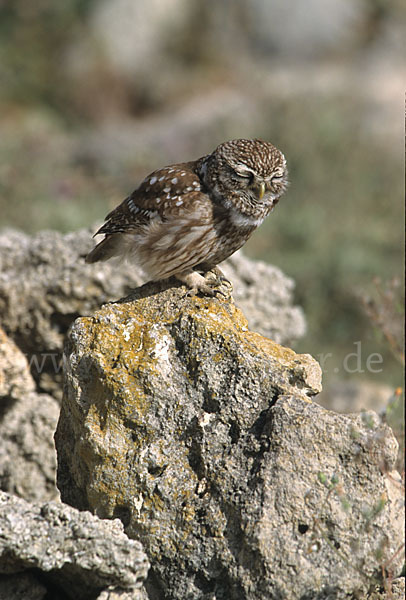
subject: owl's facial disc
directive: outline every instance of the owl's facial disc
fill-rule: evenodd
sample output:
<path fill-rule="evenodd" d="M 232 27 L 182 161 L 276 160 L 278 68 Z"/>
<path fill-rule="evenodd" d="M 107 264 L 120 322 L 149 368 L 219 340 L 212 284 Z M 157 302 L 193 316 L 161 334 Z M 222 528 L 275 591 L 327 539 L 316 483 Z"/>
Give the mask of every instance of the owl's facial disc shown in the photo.
<path fill-rule="evenodd" d="M 235 175 L 240 179 L 240 183 L 247 188 L 251 188 L 260 202 L 263 199 L 266 191 L 273 191 L 274 185 L 281 181 L 284 177 L 284 170 L 282 166 L 278 168 L 269 176 L 263 179 L 256 176 L 253 170 L 248 166 L 242 163 L 237 163 L 230 166 Z"/>

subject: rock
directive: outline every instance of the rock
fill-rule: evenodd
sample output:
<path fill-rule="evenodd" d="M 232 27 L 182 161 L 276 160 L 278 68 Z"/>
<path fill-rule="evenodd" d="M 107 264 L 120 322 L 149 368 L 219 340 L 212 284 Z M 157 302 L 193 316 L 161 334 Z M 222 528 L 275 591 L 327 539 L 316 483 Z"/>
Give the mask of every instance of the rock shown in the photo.
<path fill-rule="evenodd" d="M 87 512 L 80 512 L 70 507 L 54 502 L 43 504 L 30 503 L 0 491 L 0 573 L 6 574 L 19 573 L 35 569 L 35 573 L 41 573 L 41 582 L 49 589 L 55 588 L 64 593 L 63 597 L 77 600 L 93 598 L 105 588 L 114 585 L 130 591 L 140 589 L 146 576 L 149 565 L 140 543 L 127 538 L 119 520 L 103 521 Z"/>
<path fill-rule="evenodd" d="M 405 577 L 401 577 L 394 580 L 391 585 L 392 587 L 392 594 L 393 600 L 404 600 L 405 596 Z"/>
<path fill-rule="evenodd" d="M 27 357 L 34 378 L 40 391 L 45 391 L 59 399 L 61 395 L 62 380 L 61 357 L 64 337 L 70 325 L 78 316 L 90 314 L 103 303 L 120 298 L 143 283 L 141 272 L 134 265 L 122 264 L 118 267 L 110 262 L 88 265 L 84 263 L 84 257 L 93 246 L 92 231 L 88 230 L 65 234 L 45 230 L 33 236 L 10 230 L 0 235 L 0 319 L 5 330 Z M 236 298 L 246 314 L 252 327 L 282 343 L 289 342 L 305 334 L 305 322 L 301 309 L 292 305 L 293 282 L 274 267 L 238 255 L 223 263 L 234 284 Z"/>
<path fill-rule="evenodd" d="M 5 403 L 10 404 L 24 394 L 34 391 L 35 385 L 29 372 L 27 362 L 24 356 L 14 343 L 13 341 L 8 338 L 4 331 L 0 327 L 0 387 L 1 413 L 3 413 L 5 408 Z"/>
<path fill-rule="evenodd" d="M 59 406 L 55 399 L 46 394 L 38 394 L 33 392 L 11 406 L 2 417 L 0 423 L 0 489 L 16 494 L 21 497 L 29 500 L 40 501 L 60 498 L 55 485 L 56 459 L 53 437 L 59 414 Z"/>
<path fill-rule="evenodd" d="M 375 592 L 368 596 L 368 600 L 405 600 L 405 577 L 400 577 L 394 580 L 386 582 L 386 589 L 380 588 Z"/>
<path fill-rule="evenodd" d="M 97 600 L 149 600 L 149 596 L 144 588 L 137 590 L 133 590 L 129 591 L 116 588 L 110 588 L 103 591 L 97 598 Z"/>
<path fill-rule="evenodd" d="M 398 442 L 398 456 L 395 467 L 400 474 L 405 470 L 405 431 L 404 402 L 401 388 L 394 389 L 388 385 L 367 380 L 353 381 L 342 381 L 336 380 L 329 383 L 328 388 L 324 387 L 323 391 L 317 398 L 317 402 L 326 408 L 341 413 L 356 413 L 372 410 L 378 414 L 382 422 L 390 426 Z"/>
<path fill-rule="evenodd" d="M 61 386 L 61 357 L 63 338 L 70 324 L 76 317 L 90 312 L 101 303 L 117 296 L 122 296 L 125 290 L 140 284 L 142 279 L 134 273 L 120 274 L 110 265 L 94 269 L 85 265 L 83 257 L 92 246 L 91 231 L 86 231 L 64 235 L 57 232 L 41 232 L 31 237 L 17 231 L 9 231 L 0 236 L 0 315 L 4 329 L 26 356 L 31 367 L 31 372 L 41 391 L 48 391 L 57 397 Z"/>
<path fill-rule="evenodd" d="M 402 540 L 402 499 L 396 473 L 392 472 L 398 446 L 389 428 L 369 412 L 361 416 L 333 414 L 309 400 L 320 390 L 320 367 L 309 355 L 298 355 L 248 330 L 245 318 L 233 303 L 219 298 L 188 298 L 182 288 L 165 289 L 163 284 L 144 286 L 122 301 L 102 307 L 91 317 L 75 320 L 65 347 L 66 372 L 63 404 L 55 438 L 58 456 L 58 483 L 63 501 L 107 518 L 120 517 L 129 536 L 142 540 L 152 565 L 147 585 L 150 598 L 197 599 L 343 598 L 368 591 L 382 572 L 379 564 L 395 553 Z M 396 573 L 400 572 L 402 560 L 399 556 L 392 561 Z"/>
<path fill-rule="evenodd" d="M 48 395 L 35 392 L 35 384 L 30 374 L 26 358 L 0 328 L 0 489 L 20 496 L 28 500 L 50 500 L 59 498 L 59 493 L 55 486 L 56 458 L 53 437 L 59 414 L 59 405 L 55 399 Z"/>

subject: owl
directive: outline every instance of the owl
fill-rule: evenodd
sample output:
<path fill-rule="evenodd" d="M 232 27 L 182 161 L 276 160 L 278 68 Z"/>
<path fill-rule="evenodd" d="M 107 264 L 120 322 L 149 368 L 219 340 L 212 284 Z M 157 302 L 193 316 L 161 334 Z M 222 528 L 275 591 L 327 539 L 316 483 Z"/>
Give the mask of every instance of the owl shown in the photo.
<path fill-rule="evenodd" d="M 222 143 L 211 153 L 193 161 L 171 165 L 152 172 L 141 183 L 123 202 L 107 215 L 105 222 L 95 235 L 104 234 L 104 239 L 86 256 L 86 262 L 91 263 L 117 257 L 130 260 L 139 265 L 150 280 L 159 280 L 173 276 L 187 285 L 191 293 L 214 294 L 216 282 L 204 277 L 207 273 L 240 248 L 274 208 L 287 186 L 287 171 L 285 156 L 271 143 L 257 139 L 237 139 Z"/>

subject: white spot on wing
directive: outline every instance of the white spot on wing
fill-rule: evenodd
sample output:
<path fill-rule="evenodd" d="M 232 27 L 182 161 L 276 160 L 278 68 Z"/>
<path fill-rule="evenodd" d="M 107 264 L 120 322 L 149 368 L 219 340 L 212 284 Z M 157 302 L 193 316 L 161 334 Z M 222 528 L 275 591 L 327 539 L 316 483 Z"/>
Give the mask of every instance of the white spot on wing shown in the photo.
<path fill-rule="evenodd" d="M 139 207 L 135 205 L 132 199 L 130 199 L 127 204 L 128 206 L 128 207 L 132 213 L 138 213 L 140 209 L 139 208 Z"/>
<path fill-rule="evenodd" d="M 176 184 L 178 182 L 178 178 L 176 177 L 175 177 L 170 181 L 174 184 Z"/>
<path fill-rule="evenodd" d="M 155 177 L 154 175 L 150 180 L 150 184 L 152 185 L 156 183 L 157 179 L 156 175 Z"/>

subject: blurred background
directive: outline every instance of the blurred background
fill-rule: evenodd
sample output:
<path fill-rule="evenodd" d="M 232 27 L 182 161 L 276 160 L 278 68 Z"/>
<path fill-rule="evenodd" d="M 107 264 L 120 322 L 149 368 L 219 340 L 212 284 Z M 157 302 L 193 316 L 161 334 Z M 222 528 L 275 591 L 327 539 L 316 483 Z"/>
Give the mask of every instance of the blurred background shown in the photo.
<path fill-rule="evenodd" d="M 273 263 L 296 281 L 296 302 L 304 308 L 308 323 L 308 335 L 296 344 L 296 351 L 311 353 L 324 364 L 324 403 L 331 406 L 338 395 L 350 403 L 365 392 L 373 406 L 374 397 L 390 402 L 399 397 L 402 382 L 403 314 L 403 133 L 405 9 L 402 0 L 306 0 L 109 0 L 0 0 L 0 227 L 16 227 L 31 233 L 47 227 L 65 232 L 95 225 L 154 168 L 202 156 L 227 139 L 258 136 L 277 145 L 287 156 L 291 186 L 273 214 L 245 247 L 247 255 Z"/>

